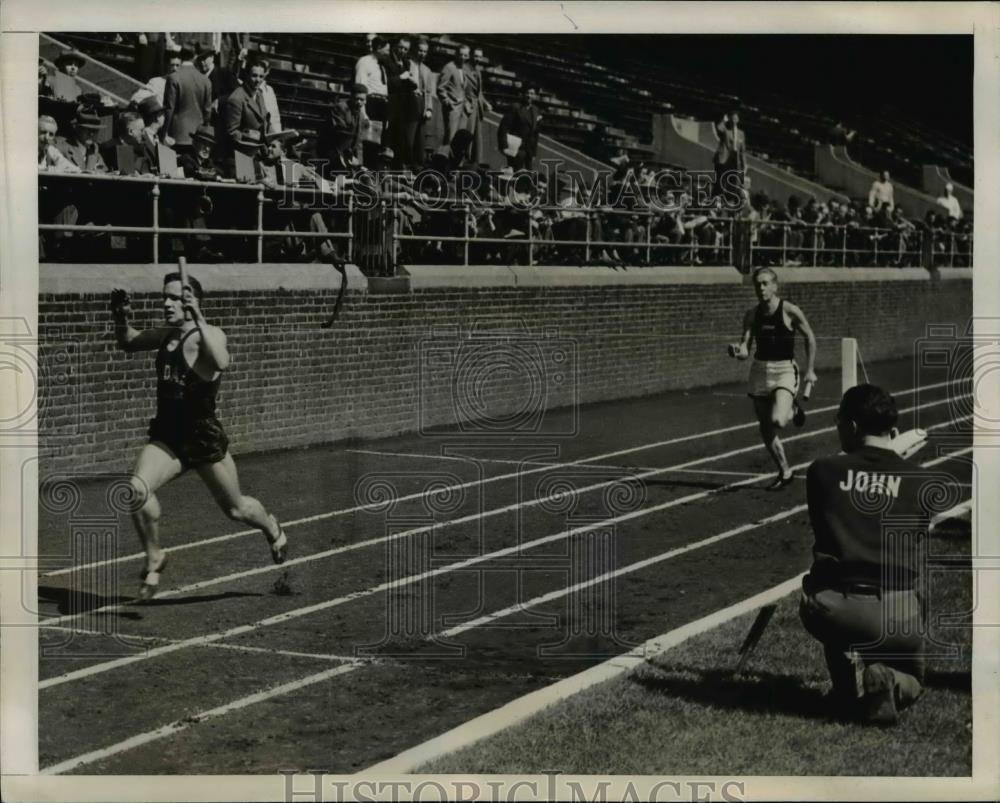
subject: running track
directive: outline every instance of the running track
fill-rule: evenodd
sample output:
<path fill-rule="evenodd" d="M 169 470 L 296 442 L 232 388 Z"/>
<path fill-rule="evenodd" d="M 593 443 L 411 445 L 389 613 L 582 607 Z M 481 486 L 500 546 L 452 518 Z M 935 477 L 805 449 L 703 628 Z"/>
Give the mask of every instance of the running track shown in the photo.
<path fill-rule="evenodd" d="M 774 475 L 739 387 L 727 386 L 582 408 L 579 435 L 553 445 L 523 445 L 506 438 L 459 448 L 448 439 L 408 438 L 237 458 L 244 490 L 263 500 L 286 524 L 294 558 L 284 567 L 273 567 L 261 534 L 241 532 L 219 513 L 196 477 L 188 475 L 161 492 L 163 544 L 173 551 L 156 602 L 146 606 L 131 605 L 140 565 L 130 524 L 123 518 L 114 556 L 53 557 L 38 584 L 43 622 L 40 638 L 39 760 L 42 772 L 101 774 L 229 774 L 321 769 L 342 774 L 362 770 L 516 698 L 785 580 L 808 567 L 811 546 L 801 480 L 777 493 L 762 488 Z M 900 408 L 919 407 L 903 416 L 900 425 L 933 427 L 931 444 L 918 458 L 949 476 L 954 505 L 970 497 L 973 478 L 966 406 L 949 400 L 969 387 L 944 387 L 945 376 L 924 376 L 915 390 L 910 363 L 902 361 L 869 367 L 873 379 L 897 392 Z M 806 427 L 788 432 L 788 457 L 799 466 L 837 449 L 832 424 L 836 376 L 823 376 Z M 71 521 L 42 508 L 39 537 L 41 555 L 67 556 Z M 81 514 L 101 511 L 109 481 L 84 483 Z M 381 491 L 391 486 L 398 501 L 387 511 Z M 287 577 L 287 593 L 275 592 L 281 577 Z"/>

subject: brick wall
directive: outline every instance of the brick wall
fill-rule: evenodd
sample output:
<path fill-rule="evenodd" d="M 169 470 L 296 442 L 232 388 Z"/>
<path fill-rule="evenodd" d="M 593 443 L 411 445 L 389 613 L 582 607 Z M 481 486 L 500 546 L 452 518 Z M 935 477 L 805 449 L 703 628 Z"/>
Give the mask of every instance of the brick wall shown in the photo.
<path fill-rule="evenodd" d="M 601 284 L 537 282 L 474 287 L 419 286 L 398 294 L 349 289 L 338 321 L 329 331 L 319 328 L 336 298 L 336 287 L 303 280 L 280 288 L 272 268 L 248 279 L 248 266 L 241 266 L 238 280 L 227 281 L 225 268 L 216 268 L 203 305 L 209 320 L 226 330 L 233 359 L 220 393 L 220 414 L 236 454 L 358 438 L 375 438 L 453 422 L 458 416 L 485 416 L 499 426 L 536 426 L 538 407 L 556 407 L 732 381 L 745 377 L 746 366 L 724 357 L 725 343 L 737 338 L 742 312 L 754 302 L 752 292 L 730 268 L 723 281 L 644 284 L 633 270 L 626 285 L 603 272 Z M 43 272 L 39 307 L 42 447 L 54 450 L 46 460 L 48 470 L 119 470 L 131 465 L 154 407 L 153 352 L 125 355 L 113 345 L 105 292 L 96 295 L 70 283 L 48 280 Z M 866 362 L 908 354 L 927 322 L 965 324 L 971 314 L 971 280 L 933 281 L 918 273 L 906 280 L 871 272 L 851 280 L 794 281 L 785 273 L 782 294 L 802 306 L 820 337 L 857 336 Z M 136 327 L 157 325 L 160 318 L 156 276 L 132 296 Z M 821 342 L 820 366 L 839 365 L 839 346 L 833 340 Z"/>

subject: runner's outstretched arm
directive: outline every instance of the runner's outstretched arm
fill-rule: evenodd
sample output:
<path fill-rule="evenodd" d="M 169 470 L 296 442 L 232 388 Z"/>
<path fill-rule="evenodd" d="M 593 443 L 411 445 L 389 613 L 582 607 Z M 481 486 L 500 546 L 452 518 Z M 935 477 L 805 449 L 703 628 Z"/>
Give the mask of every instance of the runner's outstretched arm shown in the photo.
<path fill-rule="evenodd" d="M 158 327 L 140 331 L 131 326 L 129 320 L 131 315 L 130 298 L 126 291 L 119 289 L 114 289 L 111 294 L 110 309 L 113 317 L 115 338 L 118 346 L 128 353 L 140 351 L 157 349 L 162 341 L 166 333 L 166 328 Z"/>

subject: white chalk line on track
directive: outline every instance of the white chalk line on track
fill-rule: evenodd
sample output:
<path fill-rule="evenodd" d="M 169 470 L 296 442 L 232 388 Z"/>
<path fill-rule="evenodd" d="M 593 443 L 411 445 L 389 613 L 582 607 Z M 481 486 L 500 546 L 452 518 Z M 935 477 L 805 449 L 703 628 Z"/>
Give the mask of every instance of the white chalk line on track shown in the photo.
<path fill-rule="evenodd" d="M 706 463 L 760 450 L 761 444 L 753 444 L 713 455 L 698 458 L 671 466 L 631 474 L 552 494 L 411 529 L 338 546 L 330 549 L 289 560 L 280 565 L 269 564 L 177 587 L 157 594 L 159 599 L 174 597 L 216 585 L 271 572 L 373 546 L 381 545 L 424 533 L 439 533 L 447 528 L 475 521 L 479 521 L 519 510 L 538 506 L 568 493 L 574 496 L 625 482 L 636 482 Z M 753 476 L 747 480 L 723 486 L 668 502 L 658 507 L 643 509 L 652 512 L 699 499 L 772 476 L 772 472 Z M 132 603 L 115 603 L 78 614 L 59 617 L 56 622 L 65 623 L 79 617 L 119 610 Z M 784 444 L 833 432 L 836 427 L 827 427 L 783 438 Z M 963 398 L 972 394 L 964 394 L 958 397 L 951 397 L 900 410 L 901 414 L 952 403 L 955 398 Z M 928 429 L 940 428 L 972 417 L 968 414 Z M 522 549 L 537 543 L 545 543 L 545 539 L 522 545 Z M 638 515 L 647 515 L 640 510 Z"/>
<path fill-rule="evenodd" d="M 193 722 L 199 722 L 241 709 L 260 701 L 292 692 L 310 685 L 322 682 L 340 674 L 344 674 L 360 667 L 361 663 L 353 663 L 305 677 L 293 683 L 289 683 L 236 700 L 223 706 L 209 710 L 192 718 L 178 721 L 157 729 L 140 734 L 113 745 L 78 756 L 41 770 L 42 774 L 58 774 L 86 764 L 92 763 L 156 740 L 164 738 L 185 729 Z M 628 573 L 666 559 L 663 555 L 677 556 L 700 546 L 706 546 L 762 526 L 790 517 L 807 509 L 808 505 L 797 505 L 792 508 L 753 523 L 742 525 L 726 532 L 697 541 L 698 546 L 690 545 L 673 550 L 660 556 L 635 563 L 609 574 L 615 576 Z M 550 593 L 502 612 L 505 617 L 510 612 L 527 608 L 555 598 Z M 471 629 L 471 623 L 467 623 L 453 628 L 436 635 L 453 634 Z M 563 590 L 561 595 L 571 593 L 592 583 L 588 581 Z M 292 617 L 287 614 L 295 613 L 291 611 L 262 622 L 277 621 L 286 621 Z M 939 428 L 971 417 L 971 415 L 934 425 Z M 328 603 L 308 607 L 309 612 L 328 606 Z M 442 573 L 441 569 L 425 573 L 421 577 Z M 451 571 L 458 567 L 456 563 L 449 567 L 442 567 L 447 571 Z M 936 459 L 937 463 L 953 456 L 945 455 Z M 594 527 L 590 526 L 576 529 L 581 533 Z M 182 643 L 169 646 L 176 648 L 185 645 Z M 247 632 L 246 627 L 232 629 Z M 793 578 L 786 583 L 791 583 L 799 578 Z M 595 526 L 605 526 L 603 522 Z M 618 656 L 617 660 L 621 661 L 622 656 Z M 393 584 L 382 584 L 387 587 Z M 550 536 L 543 540 L 551 540 Z M 198 640 L 206 638 L 201 636 Z"/>
<path fill-rule="evenodd" d="M 393 762 L 413 766 L 464 746 L 457 741 L 463 739 L 470 740 L 475 734 L 490 735 L 523 719 L 550 704 L 631 669 L 636 663 L 741 614 L 778 599 L 793 590 L 801 580 L 801 574 L 755 596 L 656 638 L 625 654 L 519 699 L 428 742 L 368 770 L 372 775 L 392 772 Z M 299 680 L 251 695 L 191 717 L 42 769 L 40 773 L 50 775 L 59 774 L 172 735 L 197 722 L 224 715 L 261 701 L 286 694 L 360 668 L 359 662 L 308 676 Z M 807 505 L 799 505 L 761 520 L 702 540 L 698 544 L 703 546 L 794 515 L 807 509 Z M 656 562 L 648 559 L 622 568 L 611 575 L 625 574 Z M 516 607 L 517 611 L 538 604 L 552 596 L 545 595 Z M 678 554 L 698 547 L 688 546 L 665 554 Z M 589 581 L 563 591 L 567 593 L 587 585 Z M 461 630 L 453 628 L 438 635 L 445 635 Z M 477 731 L 475 724 L 489 725 Z"/>
<path fill-rule="evenodd" d="M 363 658 L 331 654 L 302 652 L 234 644 L 211 643 L 199 646 L 208 648 L 228 650 L 248 653 L 273 655 L 350 663 L 361 662 L 374 663 L 377 659 Z M 161 644 L 178 643 L 184 640 L 158 636 L 146 636 L 131 634 L 119 634 L 53 625 L 43 624 L 38 627 L 43 632 L 66 632 L 75 635 L 115 638 Z"/>
<path fill-rule="evenodd" d="M 437 460 L 470 462 L 470 458 L 457 456 L 426 453 L 406 453 L 361 449 L 349 449 L 345 451 L 383 457 L 420 459 L 424 461 Z M 540 461 L 524 461 L 504 459 L 475 457 L 474 461 L 478 463 L 535 466 L 543 466 L 553 469 L 557 469 L 574 464 L 560 463 L 548 463 Z M 648 466 L 632 466 L 609 464 L 588 464 L 581 467 L 598 472 L 618 471 L 624 473 L 642 472 L 664 470 Z M 675 473 L 733 476 L 757 476 L 752 472 L 727 471 L 689 468 L 690 469 L 677 469 Z"/>
<path fill-rule="evenodd" d="M 406 495 L 399 497 L 396 503 L 452 493 L 457 490 L 479 486 L 550 470 L 591 464 L 597 461 L 647 450 L 758 427 L 755 421 L 636 446 L 559 464 L 544 464 L 528 469 Z M 282 522 L 285 529 L 344 515 L 378 509 L 384 503 L 378 502 L 340 509 Z M 145 554 L 140 552 L 110 559 L 66 567 L 43 573 L 39 576 L 49 577 L 72 573 L 95 567 L 145 558 Z M 171 553 L 261 533 L 256 529 L 248 529 L 172 546 L 164 551 Z M 893 392 L 895 396 L 904 396 L 957 384 L 963 381 L 956 379 Z M 839 404 L 810 409 L 810 414 L 836 410 Z"/>
<path fill-rule="evenodd" d="M 770 472 L 717 488 L 692 494 L 593 523 L 545 536 L 414 575 L 390 581 L 336 598 L 288 611 L 251 623 L 153 648 L 141 655 L 127 656 L 92 665 L 41 681 L 38 686 L 40 690 L 91 676 L 190 647 L 201 646 L 248 633 L 256 630 L 329 609 L 360 599 L 495 560 L 603 527 L 607 527 L 656 513 L 666 509 L 698 500 L 717 493 L 750 484 L 771 476 Z M 962 418 L 940 423 L 937 427 L 947 426 Z M 746 530 L 738 527 L 732 535 Z M 800 469 L 809 463 L 804 463 L 793 468 Z M 682 548 L 677 554 L 691 550 Z M 705 541 L 703 546 L 715 541 Z"/>
<path fill-rule="evenodd" d="M 366 768 L 358 773 L 370 777 L 410 774 L 417 768 L 443 756 L 457 751 L 520 723 L 542 710 L 599 684 L 613 679 L 630 671 L 645 661 L 734 618 L 775 602 L 798 588 L 801 582 L 802 573 L 758 594 L 651 639 L 627 652 L 516 699 L 384 761 Z"/>
<path fill-rule="evenodd" d="M 395 776 L 413 773 L 428 763 L 455 752 L 516 725 L 546 709 L 596 685 L 623 675 L 642 663 L 679 645 L 689 639 L 713 629 L 735 618 L 776 602 L 799 589 L 804 572 L 773 587 L 725 608 L 648 640 L 630 651 L 569 677 L 525 695 L 405 751 L 392 758 L 371 766 L 357 773 L 366 777 Z M 931 522 L 932 528 L 946 520 L 963 517 L 971 511 L 971 499 L 935 516 Z M 545 601 L 543 597 L 525 603 L 525 608 Z M 800 510 L 808 507 L 803 505 L 791 510 Z M 448 636 L 452 630 L 440 635 Z M 650 565 L 650 560 L 641 562 Z"/>
<path fill-rule="evenodd" d="M 220 717 L 262 701 L 294 692 L 306 687 L 349 673 L 359 668 L 363 664 L 357 663 L 339 665 L 321 672 L 250 695 L 184 719 L 175 721 L 158 729 L 140 734 L 113 745 L 78 756 L 48 767 L 40 769 L 40 774 L 55 775 L 69 771 L 85 764 L 96 762 L 133 748 L 167 737 L 184 730 L 194 724 Z"/>

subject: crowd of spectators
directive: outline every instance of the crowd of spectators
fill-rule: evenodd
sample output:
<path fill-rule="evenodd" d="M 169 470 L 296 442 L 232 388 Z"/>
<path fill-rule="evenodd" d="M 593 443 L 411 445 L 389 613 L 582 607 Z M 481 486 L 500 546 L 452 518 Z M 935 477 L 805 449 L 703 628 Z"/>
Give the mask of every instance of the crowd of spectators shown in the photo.
<path fill-rule="evenodd" d="M 460 45 L 438 74 L 426 64 L 431 45 L 426 38 L 367 36 L 366 53 L 357 60 L 348 92 L 330 105 L 315 143 L 283 126 L 277 96 L 268 82 L 271 64 L 266 53 L 251 51 L 247 34 L 192 34 L 181 43 L 169 34 L 134 34 L 136 73 L 146 82 L 106 124 L 109 100 L 78 82 L 84 56 L 72 50 L 59 56 L 54 69 L 40 61 L 39 95 L 73 109 L 61 122 L 47 113 L 38 117 L 40 172 L 154 176 L 178 180 L 160 183 L 159 226 L 175 230 L 160 238 L 160 257 L 167 260 L 182 254 L 199 261 L 256 259 L 253 231 L 260 213 L 264 229 L 288 235 L 267 237 L 262 258 L 275 261 L 322 260 L 345 253 L 345 241 L 294 236 L 301 232 L 348 231 L 348 214 L 334 204 L 325 209 L 297 203 L 289 188 L 334 193 L 378 173 L 371 185 L 400 209 L 392 226 L 400 242 L 391 261 L 604 264 L 730 264 L 734 221 L 747 222 L 756 265 L 919 265 L 925 232 L 937 260 L 968 265 L 972 228 L 949 184 L 940 200 L 941 212 L 915 223 L 896 205 L 890 175 L 881 173 L 865 202 L 775 201 L 751 192 L 745 173 L 745 139 L 736 110 L 717 124 L 716 193 L 726 170 L 738 172 L 742 207 L 725 206 L 720 195 L 695 203 L 689 186 L 651 197 L 664 166 L 630 164 L 626 151 L 609 148 L 605 160 L 615 172 L 607 197 L 626 201 L 585 208 L 589 190 L 563 175 L 549 186 L 544 178 L 524 184 L 517 177 L 534 166 L 542 120 L 535 87 L 524 83 L 498 123 L 496 144 L 508 167 L 498 175 L 484 162 L 483 119 L 494 108 L 484 94 L 483 50 Z M 42 233 L 42 258 L 86 260 L 90 251 L 110 260 L 145 261 L 151 254 L 148 235 L 98 231 L 105 226 L 149 226 L 153 222 L 148 183 L 110 194 L 59 182 L 47 182 L 39 196 L 41 221 L 89 229 Z M 447 176 L 447 197 L 462 199 L 461 187 L 477 186 L 476 200 L 435 207 L 422 203 L 420 174 L 428 169 Z M 260 209 L 256 193 L 227 193 L 224 204 L 214 202 L 224 184 L 258 186 L 268 191 Z M 425 131 L 437 104 L 445 138 L 435 147 Z M 184 229 L 212 229 L 214 233 L 183 234 Z M 223 234 L 238 229 L 249 231 L 246 236 Z M 195 182 L 213 182 L 212 193 Z"/>
<path fill-rule="evenodd" d="M 942 216 L 931 209 L 922 221 L 910 219 L 902 207 L 893 203 L 891 191 L 880 199 L 874 194 L 867 199 L 820 202 L 810 197 L 804 204 L 794 195 L 783 204 L 760 193 L 753 196 L 750 217 L 755 222 L 752 235 L 755 265 L 893 267 L 912 267 L 926 264 L 923 248 L 931 248 L 933 265 L 971 266 L 972 215 L 963 217 Z M 889 177 L 884 172 L 877 183 L 885 183 Z"/>

